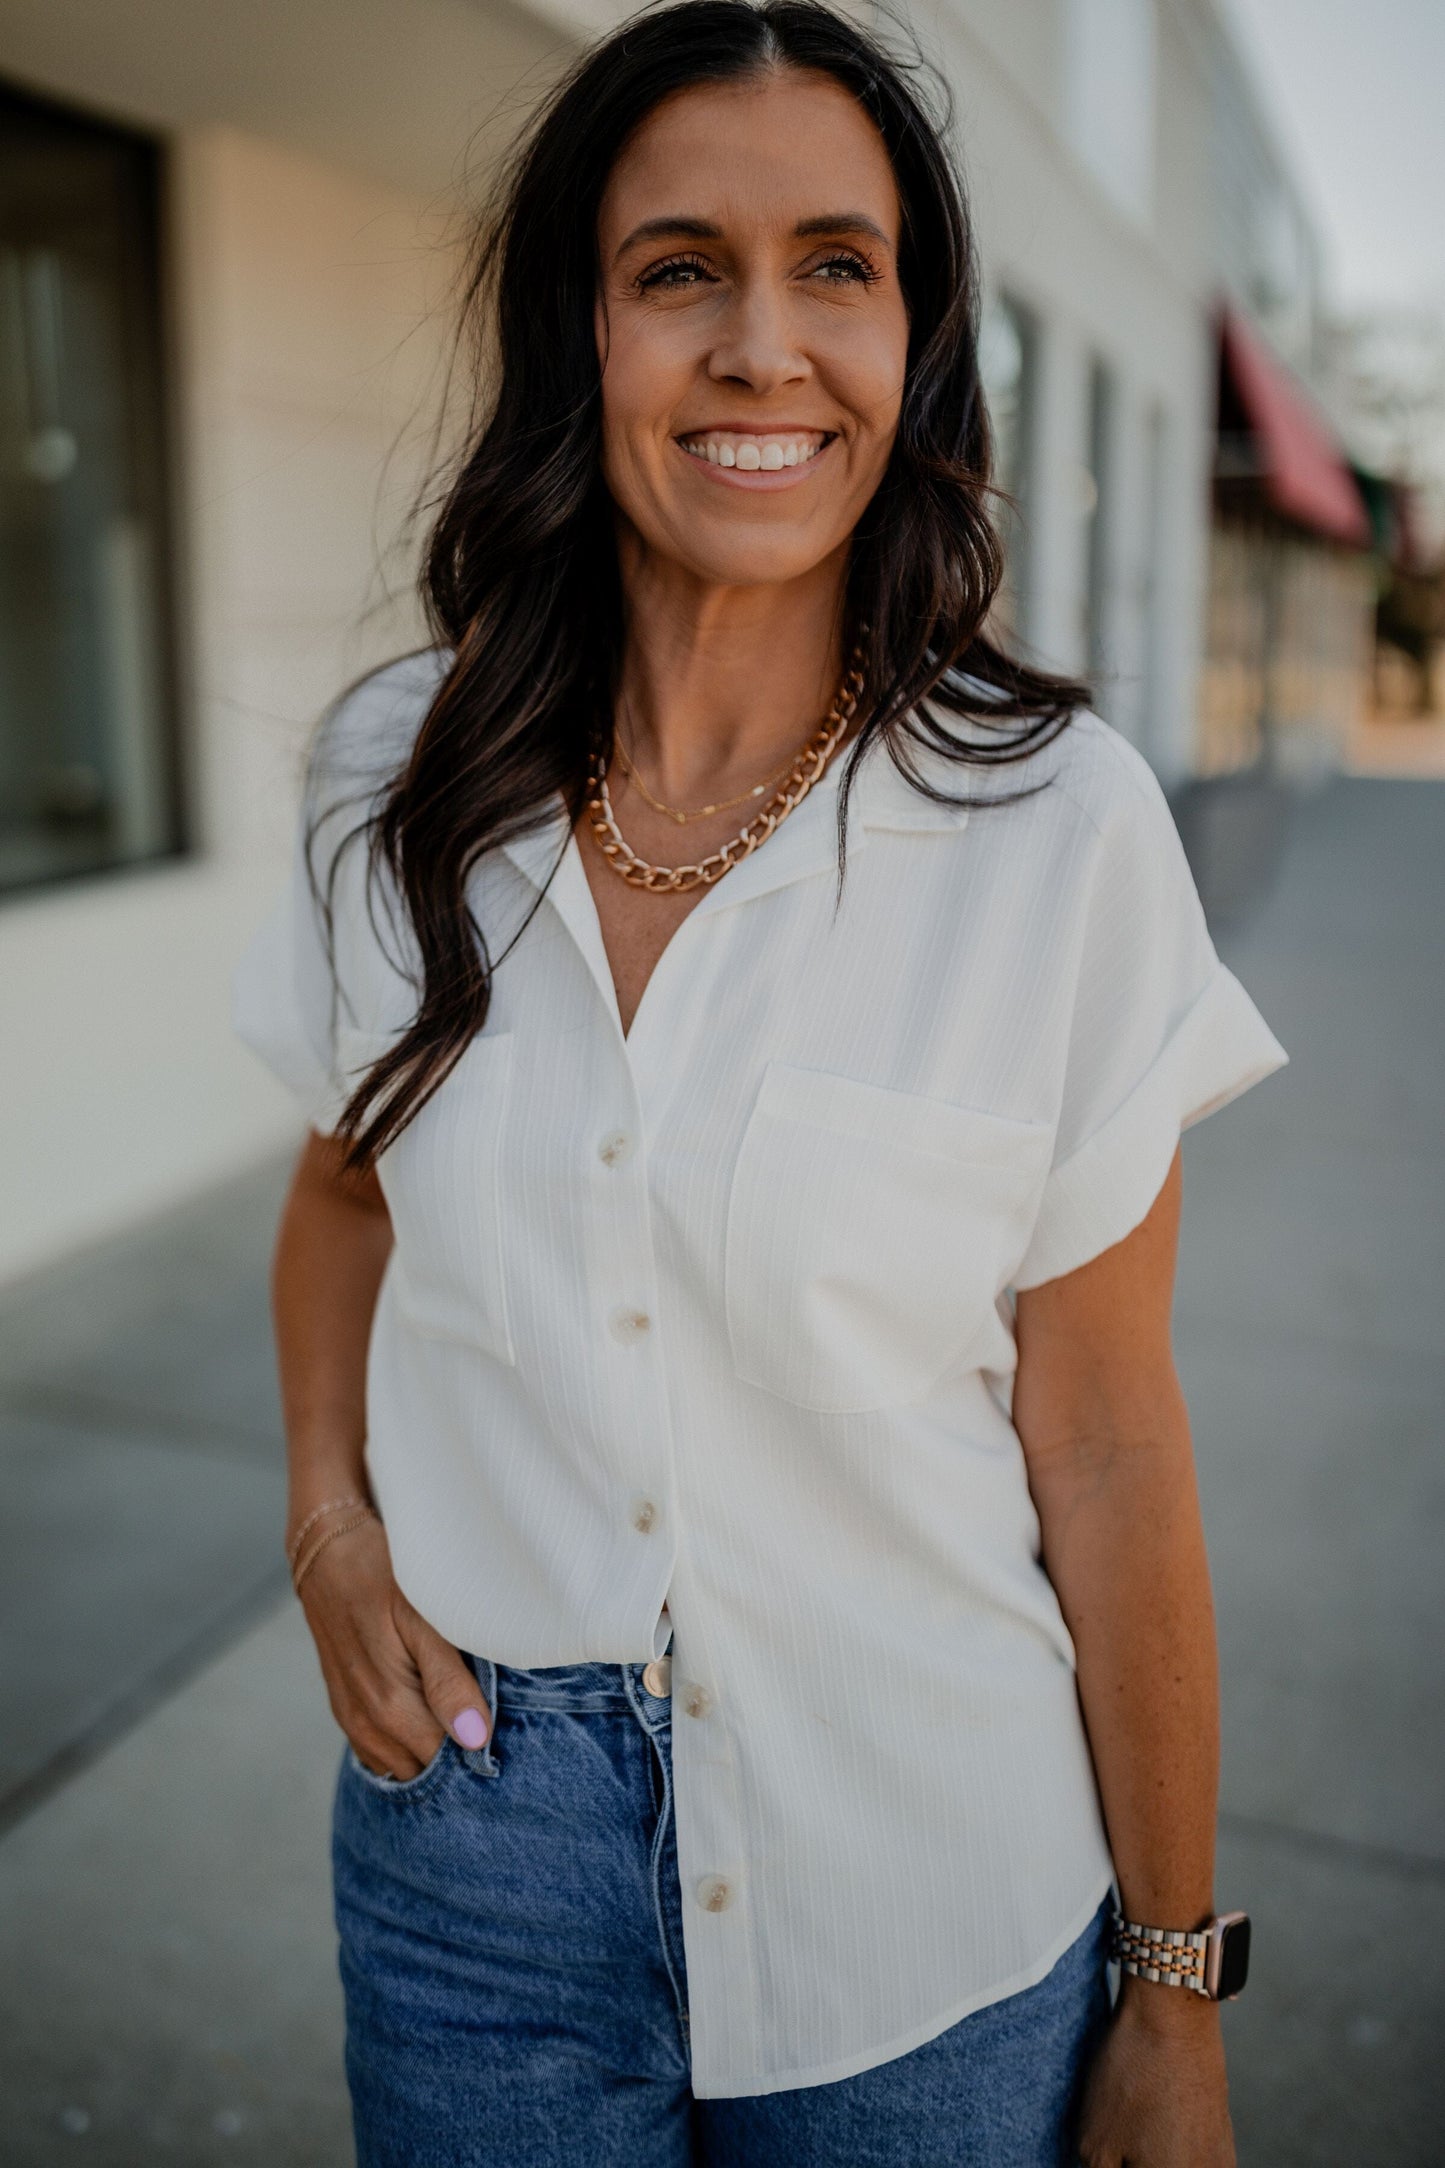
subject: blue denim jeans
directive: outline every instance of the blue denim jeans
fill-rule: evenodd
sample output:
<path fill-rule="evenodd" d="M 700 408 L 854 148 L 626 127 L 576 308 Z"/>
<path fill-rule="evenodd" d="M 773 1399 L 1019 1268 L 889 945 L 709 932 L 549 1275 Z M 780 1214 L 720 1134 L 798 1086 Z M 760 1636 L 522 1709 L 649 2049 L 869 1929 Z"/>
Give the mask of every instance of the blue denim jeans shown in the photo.
<path fill-rule="evenodd" d="M 1082 2071 L 1108 2015 L 1103 1910 L 1039 1985 L 974 2013 L 917 2049 L 848 2079 L 760 2096 L 696 2100 L 690 2090 L 688 2002 L 672 1801 L 670 1702 L 647 1693 L 640 1664 L 585 1663 L 527 1670 L 472 1659 L 495 1723 L 487 1747 L 467 1753 L 450 1741 L 413 1781 L 378 1779 L 346 1752 L 334 1804 L 333 1867 L 358 2168 L 966 2168 L 1054 2168 L 1077 2159 L 1069 2134 Z"/>

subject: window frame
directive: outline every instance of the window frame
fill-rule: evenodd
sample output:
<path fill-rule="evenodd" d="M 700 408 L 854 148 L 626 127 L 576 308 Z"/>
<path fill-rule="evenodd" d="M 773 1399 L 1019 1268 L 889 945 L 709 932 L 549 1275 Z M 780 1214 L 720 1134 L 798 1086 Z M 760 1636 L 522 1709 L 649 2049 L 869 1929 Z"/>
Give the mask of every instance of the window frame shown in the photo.
<path fill-rule="evenodd" d="M 995 454 L 994 482 L 1007 493 L 1007 504 L 994 503 L 993 518 L 1005 548 L 1004 617 L 1006 630 L 1024 646 L 1032 640 L 1037 612 L 1036 575 L 1037 543 L 1034 528 L 1037 512 L 1038 455 L 1041 420 L 1043 323 L 1039 312 L 1005 280 L 988 290 L 983 315 L 996 311 L 1009 319 L 1020 349 L 1020 370 L 1015 442 L 1017 473 L 1012 479 L 1001 475 L 997 463 L 999 443 L 993 395 L 980 370 L 980 379 L 988 407 Z"/>
<path fill-rule="evenodd" d="M 118 325 L 128 457 L 127 478 L 138 518 L 151 543 L 151 583 L 142 627 L 153 665 L 155 711 L 150 721 L 152 755 L 159 781 L 157 811 L 162 840 L 156 847 L 42 870 L 0 883 L 0 909 L 40 896 L 152 873 L 195 856 L 193 809 L 183 721 L 183 699 L 179 468 L 175 404 L 176 350 L 172 279 L 172 175 L 168 141 L 159 134 L 37 93 L 0 72 L 0 121 L 108 147 L 117 157 L 116 214 L 121 305 Z"/>

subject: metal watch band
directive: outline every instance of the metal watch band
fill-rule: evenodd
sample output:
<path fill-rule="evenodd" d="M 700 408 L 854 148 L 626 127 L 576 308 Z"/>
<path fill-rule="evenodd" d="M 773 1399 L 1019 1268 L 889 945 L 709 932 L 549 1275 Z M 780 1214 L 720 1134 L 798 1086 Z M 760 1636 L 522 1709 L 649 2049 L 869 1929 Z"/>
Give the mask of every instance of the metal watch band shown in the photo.
<path fill-rule="evenodd" d="M 1191 1932 L 1159 1928 L 1127 1921 L 1116 1910 L 1111 1922 L 1110 1957 L 1125 1972 L 1161 1985 L 1186 1988 L 1207 1996 L 1206 1963 L 1210 1937 L 1208 1929 Z"/>
<path fill-rule="evenodd" d="M 1123 1971 L 1156 1984 L 1186 1988 L 1213 2002 L 1235 2000 L 1244 1987 L 1249 1974 L 1251 1923 L 1248 1914 L 1241 1910 L 1213 1916 L 1199 1931 L 1168 1929 L 1127 1921 L 1115 1907 L 1109 1937 L 1109 1956 Z"/>

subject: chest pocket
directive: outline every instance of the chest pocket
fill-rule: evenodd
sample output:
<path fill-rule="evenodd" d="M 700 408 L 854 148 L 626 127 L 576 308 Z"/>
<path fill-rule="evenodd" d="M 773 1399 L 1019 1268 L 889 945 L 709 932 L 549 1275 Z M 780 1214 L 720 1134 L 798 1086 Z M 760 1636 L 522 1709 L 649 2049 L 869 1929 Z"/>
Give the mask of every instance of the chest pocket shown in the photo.
<path fill-rule="evenodd" d="M 826 1412 L 856 1412 L 917 1400 L 974 1350 L 982 1361 L 1001 1333 L 996 1302 L 1026 1244 L 1050 1156 L 1050 1128 L 831 1075 L 773 1063 L 765 1072 L 734 1171 L 726 1234 L 725 1301 L 732 1356 L 739 1376 L 799 1405 Z"/>
<path fill-rule="evenodd" d="M 515 1360 L 506 1299 L 503 1234 L 498 1204 L 498 1164 L 507 1109 L 513 1049 L 510 1033 L 476 1037 L 443 1086 L 378 1161 L 377 1171 L 391 1217 L 396 1245 L 391 1267 L 396 1306 L 412 1329 L 426 1337 L 474 1345 L 507 1363 Z M 362 1071 L 392 1043 L 392 1036 L 340 1029 L 337 1054 L 344 1070 Z"/>

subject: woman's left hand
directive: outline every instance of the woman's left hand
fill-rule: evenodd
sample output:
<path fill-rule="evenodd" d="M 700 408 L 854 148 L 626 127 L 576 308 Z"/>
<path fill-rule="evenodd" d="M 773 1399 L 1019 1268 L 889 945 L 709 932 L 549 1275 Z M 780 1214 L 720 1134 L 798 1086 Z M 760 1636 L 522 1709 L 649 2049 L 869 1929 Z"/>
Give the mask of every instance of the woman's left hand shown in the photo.
<path fill-rule="evenodd" d="M 1129 1982 L 1118 2006 L 1086 2084 L 1079 2128 L 1079 2156 L 1086 2168 L 1235 2168 L 1236 2156 L 1228 2106 L 1224 2051 L 1217 2008 L 1184 1991 Z M 1153 2006 L 1142 2002 L 1146 1992 L 1157 1998 Z"/>

